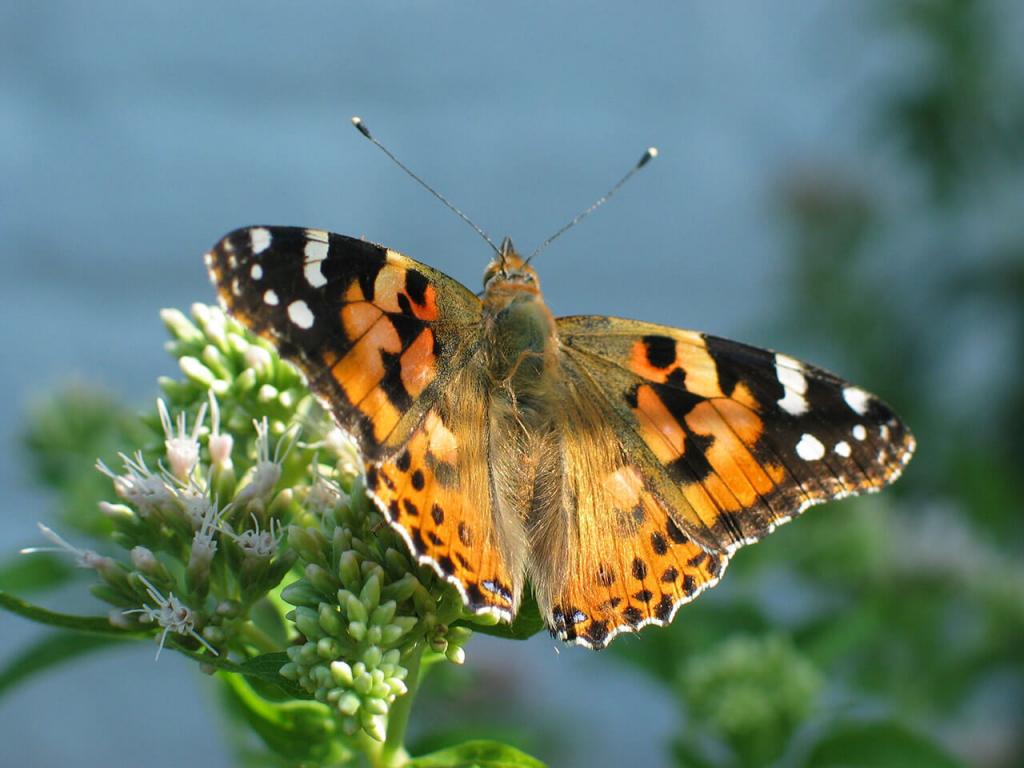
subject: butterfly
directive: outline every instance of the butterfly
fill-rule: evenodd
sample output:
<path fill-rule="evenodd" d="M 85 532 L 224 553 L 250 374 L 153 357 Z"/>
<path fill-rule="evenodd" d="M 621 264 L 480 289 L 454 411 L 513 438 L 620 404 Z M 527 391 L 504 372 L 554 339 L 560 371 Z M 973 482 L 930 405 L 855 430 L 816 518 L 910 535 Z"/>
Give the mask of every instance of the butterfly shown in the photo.
<path fill-rule="evenodd" d="M 552 635 L 597 650 L 621 633 L 670 622 L 680 607 L 717 583 L 736 549 L 760 539 L 813 504 L 879 489 L 895 480 L 912 455 L 915 438 L 886 404 L 866 391 L 792 357 L 702 333 L 605 316 L 554 317 L 543 300 L 537 273 L 506 239 L 487 268 L 480 297 L 449 276 L 385 247 L 317 229 L 259 226 L 236 230 L 223 238 L 205 257 L 210 274 L 225 309 L 298 367 L 339 426 L 355 438 L 364 457 L 366 491 L 418 561 L 429 566 L 458 590 L 469 610 L 512 621 L 527 589 L 531 588 Z"/>

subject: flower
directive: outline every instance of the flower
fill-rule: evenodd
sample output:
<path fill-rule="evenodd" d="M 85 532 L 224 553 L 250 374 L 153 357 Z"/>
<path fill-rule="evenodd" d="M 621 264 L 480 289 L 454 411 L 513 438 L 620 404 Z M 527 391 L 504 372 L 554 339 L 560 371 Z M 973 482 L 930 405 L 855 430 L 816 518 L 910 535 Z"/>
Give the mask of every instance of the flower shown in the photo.
<path fill-rule="evenodd" d="M 150 599 L 156 603 L 156 608 L 144 604 L 141 608 L 122 611 L 124 615 L 140 613 L 144 622 L 155 622 L 164 629 L 160 636 L 155 660 L 158 660 L 169 632 L 174 632 L 181 635 L 191 636 L 214 655 L 218 655 L 217 650 L 204 639 L 196 630 L 192 611 L 171 593 L 165 598 L 162 594 L 145 576 L 138 576 L 145 586 Z"/>
<path fill-rule="evenodd" d="M 278 441 L 272 460 L 270 456 L 269 439 L 269 427 L 267 417 L 259 421 L 253 421 L 256 432 L 257 461 L 253 468 L 249 483 L 243 487 L 235 497 L 235 503 L 242 506 L 256 502 L 263 506 L 268 502 L 271 494 L 281 475 L 281 465 L 295 443 L 290 443 L 283 449 L 285 442 L 284 437 Z"/>
<path fill-rule="evenodd" d="M 143 420 L 153 431 L 146 448 L 118 454 L 122 466 L 117 473 L 100 460 L 95 467 L 112 481 L 117 503 L 101 502 L 99 507 L 123 552 L 120 560 L 73 546 L 43 525 L 41 530 L 54 546 L 25 551 L 57 550 L 71 554 L 81 567 L 96 569 L 104 581 L 93 592 L 114 607 L 109 616 L 114 626 L 138 630 L 140 622 L 159 627 L 157 659 L 171 633 L 193 639 L 212 654 L 247 660 L 287 653 L 288 661 L 278 670 L 324 704 L 343 732 L 385 740 L 393 705 L 417 683 L 421 656 L 461 663 L 470 630 L 453 624 L 466 617 L 460 597 L 428 568 L 420 568 L 366 495 L 360 476 L 362 464 L 355 442 L 332 423 L 304 385 L 298 372 L 219 309 L 195 304 L 189 318 L 175 310 L 162 313 L 184 378 L 163 380 L 153 416 Z M 311 440 L 299 441 L 299 424 Z M 196 414 L 191 428 L 186 413 Z"/>
<path fill-rule="evenodd" d="M 186 482 L 190 479 L 199 459 L 199 449 L 198 436 L 202 428 L 207 407 L 206 403 L 201 404 L 191 435 L 187 431 L 186 413 L 182 412 L 177 415 L 177 432 L 175 432 L 166 404 L 160 397 L 157 401 L 157 407 L 165 437 L 166 454 L 171 473 L 179 481 Z"/>
<path fill-rule="evenodd" d="M 233 437 L 229 434 L 221 434 L 220 429 L 220 406 L 214 393 L 211 389 L 208 394 L 211 418 L 211 429 L 208 439 L 208 448 L 210 456 L 212 470 L 224 472 L 233 469 L 231 454 L 233 446 Z"/>
<path fill-rule="evenodd" d="M 108 468 L 102 460 L 97 461 L 96 466 L 98 470 L 112 479 L 114 483 L 114 490 L 121 499 L 135 506 L 142 517 L 157 514 L 173 499 L 173 493 L 161 477 L 149 470 L 142 455 L 141 451 L 137 451 L 133 459 L 123 453 L 119 454 L 125 469 L 125 474 L 118 475 Z"/>
<path fill-rule="evenodd" d="M 115 566 L 115 561 L 108 557 L 102 556 L 92 550 L 81 549 L 72 545 L 47 526 L 41 523 L 36 523 L 39 529 L 45 537 L 56 545 L 52 547 L 28 547 L 20 550 L 20 554 L 29 554 L 45 552 L 61 552 L 71 554 L 75 557 L 76 566 L 87 569 L 102 571 Z"/>

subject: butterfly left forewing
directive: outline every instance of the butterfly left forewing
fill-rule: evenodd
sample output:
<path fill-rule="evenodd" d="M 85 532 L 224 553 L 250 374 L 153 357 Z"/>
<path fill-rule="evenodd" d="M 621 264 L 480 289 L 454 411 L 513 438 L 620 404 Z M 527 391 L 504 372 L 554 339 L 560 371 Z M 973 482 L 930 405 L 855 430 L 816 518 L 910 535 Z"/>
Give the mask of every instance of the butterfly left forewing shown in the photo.
<path fill-rule="evenodd" d="M 510 621 L 519 601 L 523 568 L 493 522 L 487 445 L 487 390 L 479 358 L 481 302 L 454 279 L 382 246 L 320 230 L 286 227 L 251 227 L 229 233 L 207 255 L 208 267 L 223 304 L 244 325 L 275 344 L 282 357 L 297 365 L 337 422 L 358 440 L 366 465 L 366 491 L 404 540 L 416 562 L 429 566 L 458 589 L 471 612 L 490 612 Z"/>
<path fill-rule="evenodd" d="M 262 226 L 239 229 L 223 237 L 205 257 L 222 303 L 236 319 L 275 345 L 282 356 L 297 366 L 340 425 L 357 438 L 365 459 L 384 457 L 403 446 L 451 378 L 478 349 L 481 301 L 454 279 L 387 248 L 358 239 L 314 229 Z"/>

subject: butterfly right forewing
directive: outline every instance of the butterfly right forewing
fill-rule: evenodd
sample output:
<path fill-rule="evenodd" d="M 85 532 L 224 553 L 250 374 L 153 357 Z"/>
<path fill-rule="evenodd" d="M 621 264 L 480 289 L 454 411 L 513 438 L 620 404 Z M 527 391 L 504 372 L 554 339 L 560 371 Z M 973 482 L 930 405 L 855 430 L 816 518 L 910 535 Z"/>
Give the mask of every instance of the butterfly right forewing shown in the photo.
<path fill-rule="evenodd" d="M 813 504 L 879 489 L 896 479 L 914 451 L 914 438 L 906 427 L 883 401 L 827 372 L 787 356 L 713 336 L 651 324 L 600 317 L 560 318 L 559 328 L 567 358 L 603 384 L 605 402 L 623 427 L 644 440 L 654 467 L 678 485 L 703 525 L 712 530 L 720 550 L 728 552 L 758 539 Z"/>
<path fill-rule="evenodd" d="M 584 435 L 566 423 L 565 474 L 585 483 L 570 499 L 603 499 L 599 506 L 567 519 L 571 550 L 590 552 L 591 558 L 573 572 L 549 603 L 551 628 L 561 638 L 591 647 L 602 647 L 621 631 L 635 631 L 648 623 L 667 624 L 680 606 L 717 582 L 734 550 L 759 539 L 812 504 L 878 489 L 895 479 L 913 452 L 914 440 L 904 425 L 880 400 L 821 370 L 775 353 L 703 334 L 613 318 L 590 316 L 558 319 L 562 366 L 570 390 L 562 410 L 596 414 L 568 421 L 596 423 L 582 432 L 601 433 L 593 445 L 584 444 Z M 604 468 L 588 478 L 588 468 L 597 463 Z"/>

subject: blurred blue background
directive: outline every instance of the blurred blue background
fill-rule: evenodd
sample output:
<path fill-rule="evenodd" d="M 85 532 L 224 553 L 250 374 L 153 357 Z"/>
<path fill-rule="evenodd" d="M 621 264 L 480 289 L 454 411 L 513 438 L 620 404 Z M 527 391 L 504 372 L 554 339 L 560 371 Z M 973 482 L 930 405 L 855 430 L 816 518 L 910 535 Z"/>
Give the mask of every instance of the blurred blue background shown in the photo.
<path fill-rule="evenodd" d="M 1021 153 L 959 157 L 966 145 L 992 149 L 989 128 L 1012 140 L 1024 123 L 989 87 L 950 96 L 957 123 L 952 135 L 929 136 L 946 102 L 913 102 L 932 85 L 940 23 L 951 24 L 950 57 L 980 35 L 996 89 L 1020 80 L 1021 7 L 986 2 L 983 33 L 961 2 L 905 4 L 936 9 L 941 22 L 915 24 L 884 3 L 519 3 L 125 3 L 4 3 L 0 12 L 0 325 L 5 331 L 0 482 L 6 491 L 0 552 L 39 542 L 34 521 L 53 516 L 54 499 L 31 486 L 18 446 L 27 408 L 70 379 L 101 384 L 134 405 L 152 402 L 157 376 L 174 373 L 157 310 L 214 300 L 200 257 L 224 232 L 250 223 L 316 226 L 386 244 L 477 288 L 490 251 L 475 235 L 354 132 L 347 121 L 355 113 L 400 157 L 497 239 L 508 233 L 527 252 L 605 190 L 652 144 L 661 155 L 608 206 L 544 253 L 536 265 L 555 314 L 596 313 L 634 317 L 779 347 L 858 380 L 922 425 L 916 500 L 886 503 L 887 513 L 911 520 L 927 505 L 970 519 L 954 490 L 940 484 L 961 437 L 995 435 L 1019 416 L 992 407 L 1014 397 L 1008 374 L 1020 367 L 1019 292 L 1000 299 L 1020 267 Z M 232 765 L 210 686 L 187 660 L 143 646 L 63 668 L 0 701 L 0 738 L 10 765 Z M 476 638 L 467 650 L 477 688 L 435 697 L 435 711 L 461 695 L 500 726 L 536 739 L 536 754 L 558 765 L 675 765 L 666 745 L 682 731 L 677 694 L 628 662 L 662 646 L 640 641 L 624 656 L 565 649 L 541 635 L 522 645 Z M 963 718 L 914 714 L 910 720 L 955 752 L 994 766 L 1020 759 L 1022 680 L 1018 657 L 993 684 L 972 691 L 978 724 L 950 734 L 942 724 Z M 1020 578 L 1019 476 L 1000 479 L 1001 510 L 974 520 L 1004 547 L 1011 580 Z M 716 592 L 756 591 L 779 616 L 801 613 L 809 596 L 785 574 Z M 0 655 L 10 655 L 40 631 L 22 620 L 0 614 Z M 962 304 L 941 297 L 1006 264 L 1010 273 Z M 85 614 L 80 584 L 49 599 L 49 604 Z M 798 547 L 802 522 L 777 534 L 776 558 Z M 924 408 L 956 410 L 945 426 L 923 423 Z M 812 511 L 808 518 L 858 514 L 846 506 Z M 985 469 L 975 466 L 975 486 L 988 490 Z"/>

